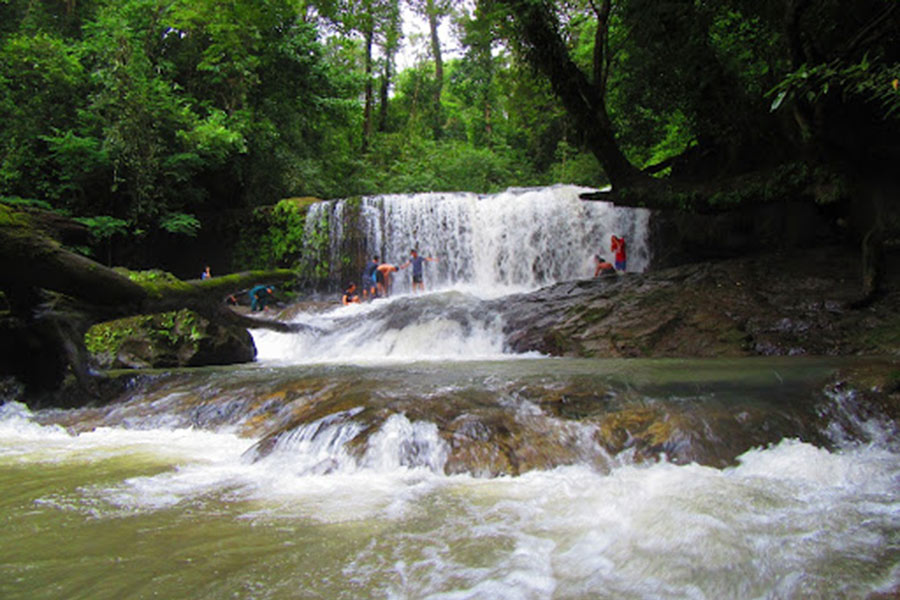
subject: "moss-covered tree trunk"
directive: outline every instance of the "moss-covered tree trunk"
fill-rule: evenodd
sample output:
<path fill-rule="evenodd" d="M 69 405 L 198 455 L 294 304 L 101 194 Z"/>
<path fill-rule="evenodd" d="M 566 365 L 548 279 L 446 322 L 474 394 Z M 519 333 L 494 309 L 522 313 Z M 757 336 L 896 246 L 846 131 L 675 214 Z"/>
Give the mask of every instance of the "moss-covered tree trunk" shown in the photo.
<path fill-rule="evenodd" d="M 127 276 L 68 250 L 51 235 L 58 227 L 58 217 L 45 213 L 15 209 L 0 203 L 0 287 L 6 299 L 7 311 L 0 314 L 0 371 L 16 376 L 32 389 L 51 389 L 59 385 L 69 370 L 85 385 L 89 384 L 84 334 L 95 323 L 140 314 L 150 314 L 188 308 L 212 321 L 228 323 L 248 328 L 268 328 L 283 331 L 295 330 L 298 326 L 244 316 L 232 311 L 224 301 L 229 295 L 256 284 L 289 281 L 296 277 L 291 270 L 255 271 L 196 281 L 169 280 L 145 282 L 132 281 Z"/>

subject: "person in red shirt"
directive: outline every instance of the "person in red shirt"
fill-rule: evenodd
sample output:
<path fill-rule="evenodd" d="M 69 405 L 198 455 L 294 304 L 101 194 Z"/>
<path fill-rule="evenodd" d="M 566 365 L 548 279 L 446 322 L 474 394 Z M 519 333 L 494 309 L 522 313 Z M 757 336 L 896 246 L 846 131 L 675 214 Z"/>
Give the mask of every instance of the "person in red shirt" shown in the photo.
<path fill-rule="evenodd" d="M 617 271 L 626 271 L 626 249 L 625 238 L 612 235 L 611 240 L 610 250 L 614 253 L 615 267 Z"/>

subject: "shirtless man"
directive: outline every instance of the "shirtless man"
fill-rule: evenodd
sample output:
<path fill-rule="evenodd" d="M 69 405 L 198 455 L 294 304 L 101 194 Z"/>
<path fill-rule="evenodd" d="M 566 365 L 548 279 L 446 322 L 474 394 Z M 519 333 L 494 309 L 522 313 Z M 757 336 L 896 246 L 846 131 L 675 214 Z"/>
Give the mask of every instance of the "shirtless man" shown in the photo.
<path fill-rule="evenodd" d="M 381 263 L 376 269 L 376 284 L 379 296 L 382 297 L 386 297 L 390 294 L 392 273 L 398 271 L 398 267 L 387 263 Z"/>
<path fill-rule="evenodd" d="M 615 275 L 615 266 L 610 262 L 604 259 L 600 255 L 595 255 L 595 262 L 596 266 L 594 276 L 595 278 L 602 274 L 603 275 Z"/>

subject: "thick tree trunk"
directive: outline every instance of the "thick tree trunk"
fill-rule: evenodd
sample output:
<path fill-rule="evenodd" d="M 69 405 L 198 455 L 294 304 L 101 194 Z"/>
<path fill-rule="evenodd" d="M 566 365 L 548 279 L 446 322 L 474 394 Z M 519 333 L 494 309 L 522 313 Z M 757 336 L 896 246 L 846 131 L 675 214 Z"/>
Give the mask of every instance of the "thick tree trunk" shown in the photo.
<path fill-rule="evenodd" d="M 605 103 L 607 83 L 609 74 L 609 52 L 608 47 L 609 19 L 612 7 L 611 0 L 602 0 L 598 3 L 591 0 L 591 6 L 597 18 L 597 28 L 595 32 L 593 59 L 593 82 Z"/>
<path fill-rule="evenodd" d="M 428 0 L 426 10 L 429 22 L 432 54 L 435 62 L 435 84 L 433 96 L 433 134 L 435 139 L 439 139 L 442 135 L 441 102 L 443 83 L 443 65 L 439 35 L 438 31 L 439 19 L 438 10 L 433 0 Z"/>
<path fill-rule="evenodd" d="M 556 18 L 544 3 L 527 0 L 499 0 L 515 17 L 512 22 L 517 31 L 517 37 L 523 43 L 530 64 L 547 77 L 555 93 L 583 132 L 590 148 L 601 164 L 614 188 L 652 185 L 651 180 L 627 160 L 618 145 L 603 99 L 603 94 L 596 82 L 591 82 L 586 75 L 572 60 L 561 36 Z"/>
<path fill-rule="evenodd" d="M 365 42 L 365 90 L 362 151 L 365 152 L 368 150 L 373 131 L 373 115 L 374 93 L 372 77 L 373 73 L 373 58 L 372 54 L 373 50 L 374 31 L 370 28 L 364 32 Z"/>
<path fill-rule="evenodd" d="M 384 66 L 380 90 L 380 102 L 379 109 L 378 132 L 387 132 L 388 117 L 389 95 L 392 73 L 391 64 L 392 66 L 392 57 L 389 55 L 384 58 Z"/>

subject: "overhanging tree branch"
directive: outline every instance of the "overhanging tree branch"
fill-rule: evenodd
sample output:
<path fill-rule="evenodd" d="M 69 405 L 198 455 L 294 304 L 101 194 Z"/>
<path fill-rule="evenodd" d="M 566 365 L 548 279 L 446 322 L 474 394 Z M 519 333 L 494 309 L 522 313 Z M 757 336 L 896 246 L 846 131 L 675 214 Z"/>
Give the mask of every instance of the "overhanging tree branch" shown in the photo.
<path fill-rule="evenodd" d="M 588 77 L 572 60 L 560 33 L 557 19 L 546 3 L 527 0 L 496 0 L 514 16 L 510 22 L 530 64 L 548 78 L 554 91 L 581 130 L 585 132 L 588 146 L 601 164 L 614 188 L 622 188 L 641 185 L 651 185 L 653 181 L 628 161 L 617 143 L 612 125 L 607 112 L 599 82 L 591 82 Z"/>
<path fill-rule="evenodd" d="M 60 381 L 68 367 L 88 389 L 84 333 L 95 323 L 141 314 L 151 314 L 187 308 L 214 322 L 222 322 L 247 328 L 265 328 L 284 332 L 297 331 L 305 326 L 242 316 L 231 310 L 223 300 L 230 295 L 259 283 L 273 283 L 293 280 L 297 274 L 289 270 L 250 271 L 203 280 L 184 281 L 164 278 L 134 281 L 124 274 L 69 251 L 46 232 L 56 230 L 55 215 L 15 209 L 0 203 L 0 287 L 11 309 L 0 322 L 0 347 L 7 363 L 0 366 L 18 376 L 31 385 L 51 387 Z M 31 348 L 40 359 L 34 360 L 22 356 L 21 348 Z"/>

